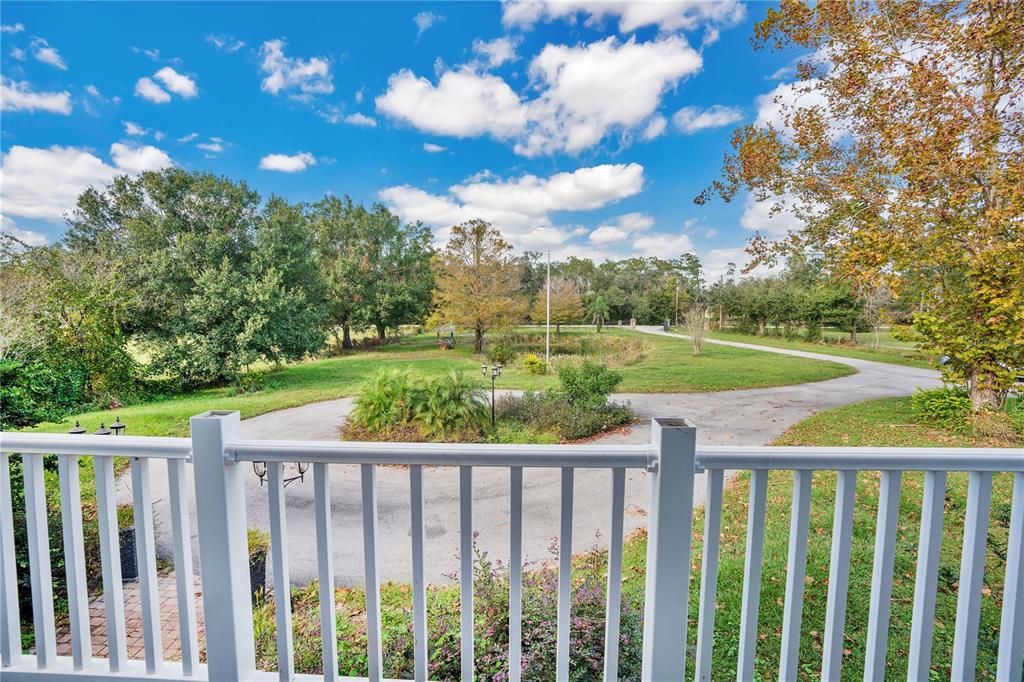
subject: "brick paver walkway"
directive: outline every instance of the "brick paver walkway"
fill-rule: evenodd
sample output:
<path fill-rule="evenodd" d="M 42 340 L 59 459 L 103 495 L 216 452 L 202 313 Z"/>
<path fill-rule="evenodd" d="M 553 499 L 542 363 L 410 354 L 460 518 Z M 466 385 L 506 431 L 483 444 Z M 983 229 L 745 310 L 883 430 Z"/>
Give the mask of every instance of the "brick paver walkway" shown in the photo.
<path fill-rule="evenodd" d="M 179 661 L 181 657 L 177 591 L 175 573 L 172 571 L 158 575 L 160 617 L 164 660 Z M 133 581 L 123 584 L 127 653 L 130 659 L 144 659 L 144 636 L 142 622 L 142 608 L 139 582 Z M 91 600 L 89 608 L 93 656 L 106 657 L 108 650 L 104 596 L 100 594 Z M 205 653 L 204 620 L 199 577 L 195 576 L 195 595 L 198 637 L 201 651 Z M 57 624 L 57 655 L 71 656 L 71 636 L 68 621 Z"/>

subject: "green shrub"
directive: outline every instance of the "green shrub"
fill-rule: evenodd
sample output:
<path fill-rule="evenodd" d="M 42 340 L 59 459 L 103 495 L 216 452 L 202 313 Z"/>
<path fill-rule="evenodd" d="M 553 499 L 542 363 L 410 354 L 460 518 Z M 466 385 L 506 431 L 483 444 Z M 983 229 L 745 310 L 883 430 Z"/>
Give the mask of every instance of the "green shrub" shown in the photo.
<path fill-rule="evenodd" d="M 435 437 L 443 437 L 462 431 L 482 430 L 488 422 L 488 405 L 482 389 L 476 381 L 468 378 L 460 372 L 454 370 L 444 375 L 432 377 L 422 384 L 422 389 L 413 393 L 415 417 L 423 426 L 428 436 Z"/>
<path fill-rule="evenodd" d="M 546 373 L 546 365 L 544 361 L 539 358 L 537 354 L 529 353 L 523 357 L 523 364 L 528 373 L 536 375 L 540 375 Z"/>
<path fill-rule="evenodd" d="M 6 359 L 0 361 L 0 427 L 5 428 L 31 426 L 42 421 L 58 421 L 71 411 L 86 404 L 86 386 L 89 373 L 74 364 L 45 363 L 40 361 L 24 362 Z"/>
<path fill-rule="evenodd" d="M 919 390 L 911 397 L 911 405 L 915 420 L 922 424 L 946 428 L 951 428 L 961 430 L 967 428 L 972 409 L 968 394 L 960 388 L 944 387 L 939 389 Z"/>
<path fill-rule="evenodd" d="M 370 377 L 360 390 L 349 422 L 353 428 L 346 430 L 346 436 L 364 440 L 385 437 L 397 430 L 405 435 L 404 440 L 420 440 L 407 437 L 419 431 L 426 439 L 442 440 L 456 435 L 465 436 L 474 434 L 478 437 L 488 420 L 488 409 L 484 393 L 477 382 L 456 371 L 427 378 L 408 370 L 384 370 Z"/>
<path fill-rule="evenodd" d="M 520 396 L 505 396 L 497 401 L 496 410 L 500 420 L 518 423 L 536 432 L 557 434 L 560 440 L 577 440 L 589 437 L 610 429 L 631 423 L 635 415 L 628 406 L 613 403 L 605 404 L 599 407 L 583 407 L 571 404 L 559 398 L 538 393 L 527 392 Z"/>
<path fill-rule="evenodd" d="M 248 552 L 251 557 L 266 556 L 270 549 L 270 534 L 258 528 L 249 528 L 247 534 Z"/>
<path fill-rule="evenodd" d="M 505 337 L 501 337 L 488 344 L 486 355 L 491 363 L 510 364 L 515 358 L 517 354 L 516 350 L 511 340 Z"/>
<path fill-rule="evenodd" d="M 587 360 L 577 366 L 566 365 L 558 369 L 560 387 L 553 392 L 553 397 L 564 399 L 571 405 L 583 408 L 597 408 L 605 405 L 609 396 L 622 381 L 622 375 L 604 365 Z"/>
<path fill-rule="evenodd" d="M 1010 419 L 1010 423 L 1015 432 L 1020 436 L 1024 438 L 1024 398 L 1020 397 L 1010 397 L 1007 402 L 1006 409 Z"/>

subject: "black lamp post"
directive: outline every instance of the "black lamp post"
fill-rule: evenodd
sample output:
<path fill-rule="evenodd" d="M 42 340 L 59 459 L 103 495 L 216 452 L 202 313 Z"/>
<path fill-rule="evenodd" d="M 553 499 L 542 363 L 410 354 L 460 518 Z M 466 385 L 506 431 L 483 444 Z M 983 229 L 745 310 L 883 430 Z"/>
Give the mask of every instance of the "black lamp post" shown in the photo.
<path fill-rule="evenodd" d="M 113 435 L 123 435 L 126 429 L 126 425 L 122 422 L 121 422 L 119 417 L 115 417 L 115 421 L 110 427 L 113 432 Z"/>
<path fill-rule="evenodd" d="M 492 391 L 491 400 L 491 414 L 492 428 L 494 428 L 496 424 L 495 409 L 495 383 L 497 378 L 501 375 L 503 368 L 503 364 L 499 363 L 490 368 L 491 387 Z M 484 363 L 481 367 L 482 374 L 485 379 L 488 375 L 488 366 Z"/>

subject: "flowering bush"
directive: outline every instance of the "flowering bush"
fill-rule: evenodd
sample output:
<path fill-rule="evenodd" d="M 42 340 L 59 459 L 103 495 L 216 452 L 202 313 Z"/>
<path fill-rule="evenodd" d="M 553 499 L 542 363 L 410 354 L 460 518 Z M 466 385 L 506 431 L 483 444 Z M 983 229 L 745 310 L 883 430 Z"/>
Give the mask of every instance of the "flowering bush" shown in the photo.
<path fill-rule="evenodd" d="M 574 558 L 572 611 L 569 648 L 571 681 L 599 679 L 603 668 L 607 556 L 604 550 L 592 550 Z M 475 670 L 477 679 L 503 682 L 509 679 L 508 661 L 509 567 L 477 550 L 474 570 Z M 524 569 L 522 584 L 522 679 L 526 681 L 555 679 L 556 661 L 558 573 L 552 565 L 536 565 Z M 461 677 L 459 586 L 447 585 L 427 589 L 429 679 L 456 680 Z M 414 671 L 411 594 L 408 585 L 385 584 L 381 590 L 384 676 L 411 680 Z M 366 676 L 365 596 L 361 590 L 343 589 L 336 590 L 340 674 Z M 322 673 L 317 588 L 316 583 L 292 590 L 295 663 L 297 673 Z M 624 591 L 621 609 L 619 674 L 623 680 L 639 679 L 642 632 L 642 597 Z M 276 641 L 273 598 L 268 598 L 254 609 L 257 661 L 260 670 L 276 669 Z"/>
<path fill-rule="evenodd" d="M 524 356 L 523 361 L 524 368 L 531 374 L 539 375 L 546 373 L 546 364 L 535 354 L 531 353 Z"/>

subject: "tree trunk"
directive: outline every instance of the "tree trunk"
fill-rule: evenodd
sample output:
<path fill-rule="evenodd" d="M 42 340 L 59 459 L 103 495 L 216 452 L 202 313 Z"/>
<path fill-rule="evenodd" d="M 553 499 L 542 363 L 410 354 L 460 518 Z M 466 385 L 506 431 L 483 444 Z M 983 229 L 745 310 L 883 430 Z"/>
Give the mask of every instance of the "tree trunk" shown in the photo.
<path fill-rule="evenodd" d="M 556 322 L 556 336 L 559 335 L 560 335 L 560 322 Z"/>
<path fill-rule="evenodd" d="M 975 370 L 971 372 L 970 389 L 969 393 L 973 412 L 979 412 L 985 409 L 998 409 L 1001 405 L 1003 392 L 996 388 L 997 383 L 995 377 L 989 372 Z"/>
<path fill-rule="evenodd" d="M 350 350 L 353 348 L 353 343 L 351 339 L 351 333 L 350 326 L 347 322 L 342 324 L 343 333 L 342 348 Z"/>
<path fill-rule="evenodd" d="M 476 326 L 474 330 L 474 353 L 479 353 L 482 351 L 483 337 L 483 330 L 480 326 Z"/>
<path fill-rule="evenodd" d="M 850 338 L 850 342 L 855 345 L 857 344 L 857 332 L 856 321 L 852 321 L 851 324 Z"/>
<path fill-rule="evenodd" d="M 378 323 L 375 325 L 377 332 L 378 339 L 383 342 L 386 338 L 386 326 L 382 324 Z"/>
<path fill-rule="evenodd" d="M 758 323 L 758 335 L 764 335 L 764 331 L 765 325 L 763 320 L 759 320 Z"/>

